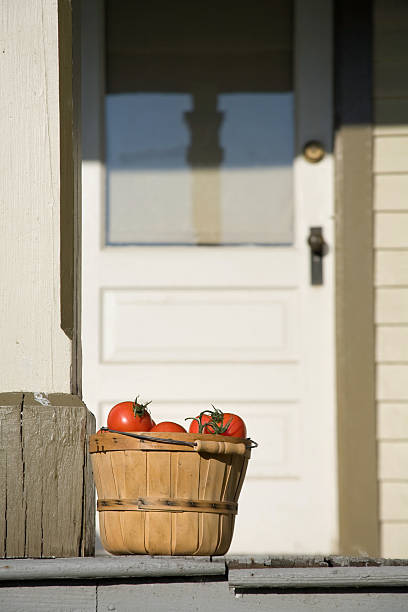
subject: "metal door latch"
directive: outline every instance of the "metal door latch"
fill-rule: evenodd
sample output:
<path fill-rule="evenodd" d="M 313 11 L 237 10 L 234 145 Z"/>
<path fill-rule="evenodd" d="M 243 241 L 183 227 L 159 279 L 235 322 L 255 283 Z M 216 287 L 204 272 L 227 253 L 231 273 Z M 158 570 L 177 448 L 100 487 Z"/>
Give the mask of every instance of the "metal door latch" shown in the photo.
<path fill-rule="evenodd" d="M 311 227 L 308 239 L 308 243 L 310 247 L 311 257 L 311 285 L 323 285 L 323 258 L 327 251 L 327 244 L 323 238 L 322 227 Z"/>

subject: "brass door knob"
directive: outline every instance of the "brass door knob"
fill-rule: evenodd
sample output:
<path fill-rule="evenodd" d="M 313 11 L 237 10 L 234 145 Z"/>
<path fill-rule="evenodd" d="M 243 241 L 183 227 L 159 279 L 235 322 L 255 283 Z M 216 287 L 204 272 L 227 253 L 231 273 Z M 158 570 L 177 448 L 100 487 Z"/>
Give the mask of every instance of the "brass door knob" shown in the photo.
<path fill-rule="evenodd" d="M 306 160 L 312 163 L 316 163 L 322 160 L 325 154 L 324 146 L 318 141 L 308 141 L 303 148 L 303 154 Z"/>

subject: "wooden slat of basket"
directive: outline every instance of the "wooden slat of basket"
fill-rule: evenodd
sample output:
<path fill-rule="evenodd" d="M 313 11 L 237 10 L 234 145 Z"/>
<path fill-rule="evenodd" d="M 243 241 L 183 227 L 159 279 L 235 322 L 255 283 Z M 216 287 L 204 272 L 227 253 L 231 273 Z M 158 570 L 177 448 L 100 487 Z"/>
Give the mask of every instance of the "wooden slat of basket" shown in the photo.
<path fill-rule="evenodd" d="M 135 499 L 119 498 L 121 499 L 102 499 L 98 500 L 98 511 L 139 511 L 143 512 L 150 511 L 160 511 L 182 513 L 193 513 L 202 512 L 214 514 L 224 513 L 225 514 L 236 514 L 238 505 L 234 502 L 209 501 L 174 498 L 169 499 L 146 497 L 140 497 Z"/>
<path fill-rule="evenodd" d="M 197 551 L 197 555 L 204 555 L 207 553 L 201 551 L 207 551 L 209 548 L 209 544 L 208 540 L 209 536 L 207 532 L 204 514 L 199 514 L 199 545 Z M 205 491 L 207 483 L 208 473 L 210 466 L 209 461 L 200 456 L 199 473 L 199 498 L 204 499 Z"/>
<path fill-rule="evenodd" d="M 120 453 L 110 453 L 111 465 L 112 471 L 114 478 L 119 499 L 126 495 L 125 461 L 124 451 Z M 128 553 L 130 552 L 125 545 L 125 530 L 123 522 L 123 515 L 119 515 L 119 528 L 120 530 L 119 535 L 121 548 Z"/>
<path fill-rule="evenodd" d="M 106 518 L 106 526 L 104 518 L 100 514 L 101 522 L 101 539 L 103 544 L 114 554 L 124 554 L 121 525 L 120 522 L 120 516 L 112 514 Z M 98 455 L 98 467 L 102 483 L 103 496 L 107 495 L 111 496 L 113 491 L 116 496 L 118 494 L 116 482 L 112 467 L 111 457 L 111 453 L 107 453 Z"/>
<path fill-rule="evenodd" d="M 224 500 L 232 500 L 237 501 L 236 493 L 241 481 L 241 470 L 244 469 L 244 463 L 249 460 L 244 456 L 232 455 L 228 479 L 221 498 Z M 226 553 L 229 547 L 232 534 L 234 529 L 235 517 L 234 515 L 222 515 L 220 518 L 220 537 L 216 553 L 221 555 Z"/>
<path fill-rule="evenodd" d="M 93 475 L 97 492 L 100 497 L 106 494 L 104 490 L 103 481 L 100 469 L 100 465 L 99 456 L 95 457 L 91 456 L 92 467 Z M 105 520 L 99 517 L 99 523 L 100 537 L 103 545 L 105 546 L 106 539 L 105 534 Z"/>
<path fill-rule="evenodd" d="M 247 470 L 249 457 L 244 457 L 243 460 L 240 471 L 239 472 L 239 479 L 235 493 L 232 499 L 237 502 L 242 488 L 246 473 Z"/>
<path fill-rule="evenodd" d="M 228 455 L 226 458 L 226 467 L 221 495 L 221 500 L 232 500 L 233 498 L 231 492 L 235 480 L 234 469 L 242 460 L 242 456 L 236 455 Z M 226 550 L 230 542 L 233 516 L 224 514 L 219 516 L 219 539 L 217 547 L 217 555 L 219 550 Z"/>
<path fill-rule="evenodd" d="M 126 483 L 125 498 L 137 498 L 146 496 L 146 454 L 142 453 L 133 453 L 130 451 L 123 451 L 125 458 L 125 481 Z M 134 554 L 146 552 L 145 545 L 145 513 L 124 512 L 121 519 L 123 527 L 125 545 L 129 552 Z"/>
<path fill-rule="evenodd" d="M 219 499 L 223 482 L 225 467 L 226 464 L 223 457 L 219 456 L 215 459 L 210 456 L 201 456 L 200 467 L 200 499 L 208 500 Z M 212 554 L 209 552 L 216 549 L 218 541 L 218 530 L 219 516 L 212 514 L 202 513 L 199 518 L 200 543 L 197 554 L 201 555 Z"/>
<path fill-rule="evenodd" d="M 172 498 L 197 499 L 199 494 L 198 485 L 198 479 L 200 456 L 195 453 L 172 453 Z M 199 516 L 197 512 L 184 512 L 182 513 L 173 513 L 171 517 L 172 523 L 172 555 L 178 555 L 191 554 L 191 551 L 195 551 L 198 546 L 198 526 Z"/>
<path fill-rule="evenodd" d="M 168 498 L 171 496 L 171 452 L 163 452 L 161 453 L 146 453 L 147 459 L 147 497 Z M 147 514 L 145 521 L 145 543 L 146 549 L 150 555 L 159 554 L 171 554 L 171 514 L 159 513 L 152 512 Z"/>

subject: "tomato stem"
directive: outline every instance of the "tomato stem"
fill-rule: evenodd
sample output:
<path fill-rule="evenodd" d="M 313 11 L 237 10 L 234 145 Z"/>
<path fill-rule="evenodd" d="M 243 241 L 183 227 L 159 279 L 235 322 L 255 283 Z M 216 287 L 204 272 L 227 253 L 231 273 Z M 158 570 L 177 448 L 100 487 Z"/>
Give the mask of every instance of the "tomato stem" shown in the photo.
<path fill-rule="evenodd" d="M 208 422 L 204 423 L 202 422 L 202 418 L 204 414 L 211 414 L 211 411 L 207 410 L 205 410 L 200 413 L 198 417 L 189 417 L 184 420 L 187 420 L 196 421 L 198 425 L 198 433 L 200 434 L 204 433 L 204 429 L 208 426 Z"/>
<path fill-rule="evenodd" d="M 227 431 L 232 421 L 232 416 L 226 424 L 224 424 L 224 414 L 221 410 L 216 408 L 212 403 L 211 405 L 213 410 L 209 409 L 205 410 L 200 413 L 198 417 L 191 417 L 184 419 L 187 420 L 196 421 L 198 425 L 198 433 L 202 434 L 206 432 L 212 431 L 213 434 L 218 434 L 222 435 Z M 210 420 L 203 423 L 202 419 L 204 415 L 210 415 Z"/>
<path fill-rule="evenodd" d="M 135 416 L 139 416 L 142 417 L 146 412 L 149 413 L 148 409 L 147 411 L 147 406 L 152 403 L 149 401 L 145 403 L 138 402 L 139 395 L 137 395 L 133 403 L 133 411 Z"/>

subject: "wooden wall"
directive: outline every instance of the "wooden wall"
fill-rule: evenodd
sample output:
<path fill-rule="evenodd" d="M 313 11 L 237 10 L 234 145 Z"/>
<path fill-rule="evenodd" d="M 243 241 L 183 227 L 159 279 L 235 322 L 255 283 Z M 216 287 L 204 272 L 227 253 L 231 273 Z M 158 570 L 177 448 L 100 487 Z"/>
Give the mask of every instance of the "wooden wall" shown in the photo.
<path fill-rule="evenodd" d="M 375 290 L 376 354 L 377 385 L 376 389 L 377 409 L 378 465 L 382 556 L 408 556 L 408 550 L 408 75 L 408 3 L 404 0 L 374 0 L 374 159 L 373 163 L 374 179 Z"/>

